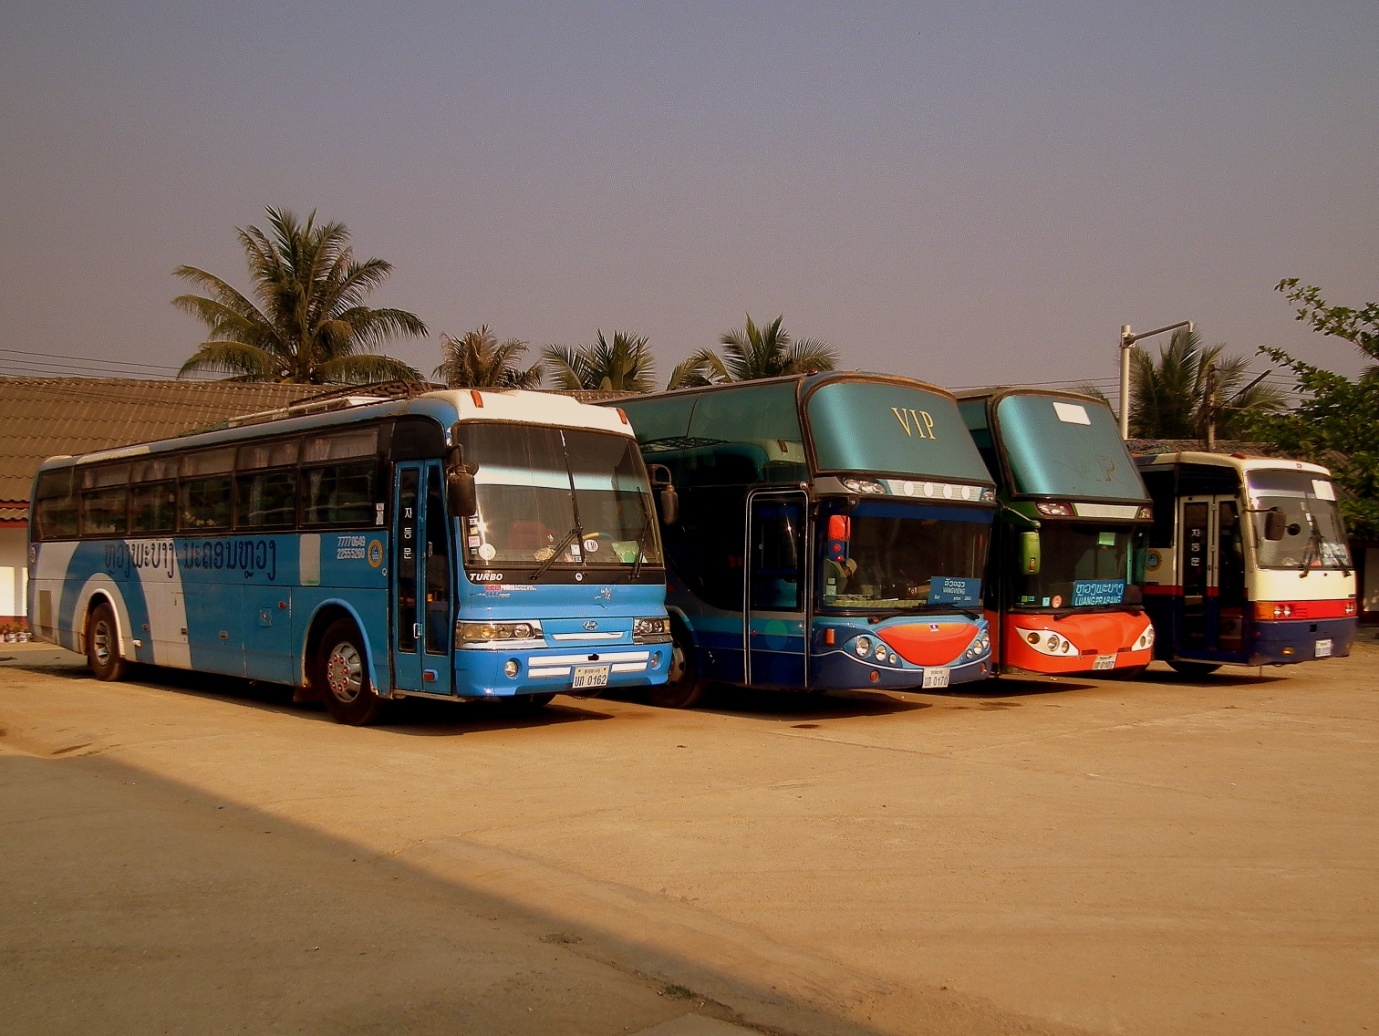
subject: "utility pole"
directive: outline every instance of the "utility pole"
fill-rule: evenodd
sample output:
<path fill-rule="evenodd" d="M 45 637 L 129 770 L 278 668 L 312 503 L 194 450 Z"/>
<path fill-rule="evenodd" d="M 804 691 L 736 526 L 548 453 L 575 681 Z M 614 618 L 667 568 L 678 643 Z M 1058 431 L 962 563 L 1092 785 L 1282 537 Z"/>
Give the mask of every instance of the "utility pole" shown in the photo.
<path fill-rule="evenodd" d="M 1206 452 L 1214 452 L 1216 434 L 1217 396 L 1217 371 L 1214 363 L 1209 363 L 1206 368 L 1205 379 L 1205 434 Z"/>
<path fill-rule="evenodd" d="M 1130 384 L 1130 350 L 1137 341 L 1163 333 L 1185 327 L 1191 333 L 1194 325 L 1190 320 L 1177 323 L 1146 332 L 1134 333 L 1129 325 L 1122 325 L 1119 339 L 1120 355 L 1120 435 L 1123 440 L 1129 438 Z"/>

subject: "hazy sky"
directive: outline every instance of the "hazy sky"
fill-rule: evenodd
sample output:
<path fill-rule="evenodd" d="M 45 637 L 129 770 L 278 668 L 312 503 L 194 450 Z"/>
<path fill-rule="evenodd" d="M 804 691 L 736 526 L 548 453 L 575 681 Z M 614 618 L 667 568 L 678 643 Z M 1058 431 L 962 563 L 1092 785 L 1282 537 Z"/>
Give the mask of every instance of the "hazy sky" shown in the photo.
<path fill-rule="evenodd" d="M 1245 355 L 1266 343 L 1351 374 L 1362 366 L 1354 347 L 1308 332 L 1273 286 L 1286 275 L 1321 285 L 1329 301 L 1354 305 L 1379 300 L 1379 5 L 1376 0 L 960 3 L 697 2 L 427 3 L 11 1 L 0 10 L 1 353 L 11 373 L 172 374 L 202 338 L 200 324 L 168 304 L 188 286 L 170 275 L 178 263 L 200 266 L 248 288 L 235 227 L 265 224 L 266 205 L 346 222 L 359 256 L 389 259 L 395 273 L 373 304 L 410 308 L 432 327 L 431 339 L 398 341 L 388 350 L 429 374 L 439 359 L 439 336 L 489 324 L 500 337 L 573 346 L 618 329 L 650 335 L 662 379 L 679 360 L 752 316 L 834 344 L 845 366 L 900 373 L 950 386 L 1091 380 L 1114 387 L 1120 325 L 1146 330 L 1190 317 L 1208 341 Z"/>

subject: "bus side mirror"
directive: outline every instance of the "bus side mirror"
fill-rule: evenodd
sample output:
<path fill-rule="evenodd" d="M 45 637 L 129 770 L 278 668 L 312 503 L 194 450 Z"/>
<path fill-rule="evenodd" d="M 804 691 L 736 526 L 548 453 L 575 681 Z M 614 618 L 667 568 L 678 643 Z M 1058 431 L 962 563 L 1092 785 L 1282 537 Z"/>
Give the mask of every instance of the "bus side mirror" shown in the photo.
<path fill-rule="evenodd" d="M 660 517 L 663 524 L 667 526 L 675 525 L 679 518 L 678 511 L 679 507 L 678 494 L 673 485 L 670 469 L 662 464 L 652 464 L 647 468 L 652 487 L 657 490 Z"/>
<path fill-rule="evenodd" d="M 451 517 L 470 517 L 478 513 L 475 476 L 477 466 L 465 464 L 463 446 L 455 445 L 447 451 L 446 503 Z"/>
<path fill-rule="evenodd" d="M 1020 573 L 1027 575 L 1039 574 L 1041 565 L 1041 549 L 1039 532 L 1035 529 L 1018 533 Z"/>
<path fill-rule="evenodd" d="M 459 518 L 477 515 L 477 492 L 474 473 L 462 468 L 449 472 L 446 483 L 447 507 L 451 516 Z"/>
<path fill-rule="evenodd" d="M 1264 538 L 1269 541 L 1278 541 L 1283 539 L 1286 531 L 1286 519 L 1280 508 L 1274 507 L 1264 512 Z"/>

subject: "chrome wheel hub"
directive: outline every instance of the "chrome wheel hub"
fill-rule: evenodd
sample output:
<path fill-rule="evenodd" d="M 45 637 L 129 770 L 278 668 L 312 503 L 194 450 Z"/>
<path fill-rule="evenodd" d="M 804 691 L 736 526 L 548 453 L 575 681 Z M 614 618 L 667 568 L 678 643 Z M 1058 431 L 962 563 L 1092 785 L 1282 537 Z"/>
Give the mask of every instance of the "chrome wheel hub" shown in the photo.
<path fill-rule="evenodd" d="M 338 700 L 345 703 L 353 702 L 363 690 L 363 675 L 362 660 L 354 645 L 346 641 L 335 646 L 328 655 L 325 669 L 326 683 L 332 695 Z"/>

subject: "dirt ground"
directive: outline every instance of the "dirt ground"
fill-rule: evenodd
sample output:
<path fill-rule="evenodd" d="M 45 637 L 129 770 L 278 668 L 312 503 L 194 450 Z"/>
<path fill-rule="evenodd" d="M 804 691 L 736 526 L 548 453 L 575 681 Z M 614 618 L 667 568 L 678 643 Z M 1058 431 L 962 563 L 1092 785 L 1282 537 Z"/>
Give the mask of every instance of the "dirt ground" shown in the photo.
<path fill-rule="evenodd" d="M 158 670 L 117 685 L 90 680 L 77 657 L 39 645 L 0 645 L 0 1029 L 8 1033 L 286 1032 L 547 1033 L 713 1036 L 746 1030 L 787 1034 L 1340 1033 L 1379 1031 L 1379 647 L 1369 632 L 1352 658 L 1182 682 L 1157 665 L 1141 681 L 1009 681 L 945 695 L 718 696 L 693 713 L 663 712 L 632 701 L 562 698 L 538 716 L 514 717 L 494 707 L 411 703 L 375 729 L 339 728 L 280 689 Z"/>

